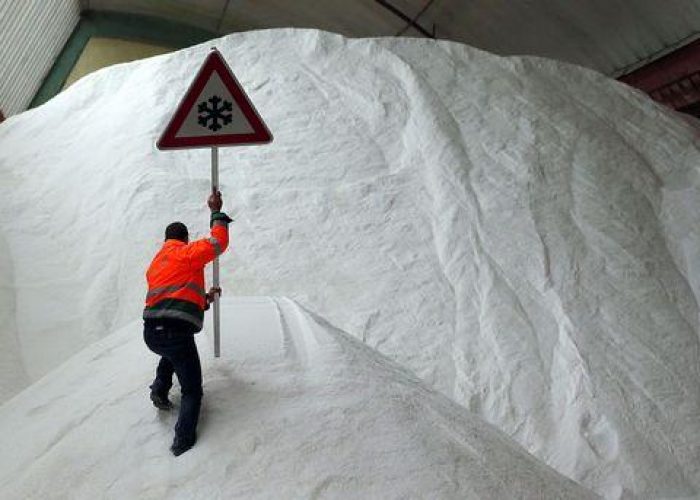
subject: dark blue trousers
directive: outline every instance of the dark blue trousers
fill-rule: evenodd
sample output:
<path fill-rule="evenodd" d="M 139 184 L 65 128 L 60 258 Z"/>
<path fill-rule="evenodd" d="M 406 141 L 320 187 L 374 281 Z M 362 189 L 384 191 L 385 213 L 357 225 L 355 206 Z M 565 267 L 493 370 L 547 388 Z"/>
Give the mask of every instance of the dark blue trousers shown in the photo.
<path fill-rule="evenodd" d="M 148 319 L 144 323 L 144 340 L 150 350 L 161 356 L 156 372 L 156 377 L 150 388 L 161 396 L 166 397 L 173 383 L 173 373 L 177 374 L 181 389 L 181 400 L 178 420 L 174 430 L 177 438 L 187 441 L 194 441 L 203 392 L 200 360 L 194 339 L 193 329 L 187 322 Z"/>

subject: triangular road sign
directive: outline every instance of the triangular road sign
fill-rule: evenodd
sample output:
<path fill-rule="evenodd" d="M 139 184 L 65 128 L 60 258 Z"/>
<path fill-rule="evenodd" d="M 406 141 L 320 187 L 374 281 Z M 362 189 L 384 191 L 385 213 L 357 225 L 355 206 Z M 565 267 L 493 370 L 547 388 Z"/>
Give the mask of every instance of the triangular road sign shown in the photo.
<path fill-rule="evenodd" d="M 272 135 L 221 55 L 216 49 L 212 49 L 196 76 L 156 145 L 160 149 L 169 149 L 190 148 L 268 143 L 272 141 Z"/>

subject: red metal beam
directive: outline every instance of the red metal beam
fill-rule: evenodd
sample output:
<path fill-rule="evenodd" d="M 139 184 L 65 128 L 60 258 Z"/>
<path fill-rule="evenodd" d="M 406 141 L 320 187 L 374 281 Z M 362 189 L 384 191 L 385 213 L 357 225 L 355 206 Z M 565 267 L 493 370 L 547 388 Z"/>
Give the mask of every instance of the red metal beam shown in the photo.
<path fill-rule="evenodd" d="M 619 80 L 647 93 L 655 100 L 676 109 L 686 108 L 700 103 L 700 38 L 647 65 L 619 78 Z"/>

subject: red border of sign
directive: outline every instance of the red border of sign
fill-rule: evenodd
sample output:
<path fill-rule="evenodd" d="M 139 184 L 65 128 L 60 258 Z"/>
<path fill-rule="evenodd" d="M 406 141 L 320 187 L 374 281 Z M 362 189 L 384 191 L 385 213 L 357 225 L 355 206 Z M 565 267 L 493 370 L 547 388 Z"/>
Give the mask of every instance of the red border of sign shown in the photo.
<path fill-rule="evenodd" d="M 252 104 L 218 50 L 212 49 L 196 76 L 156 145 L 159 150 L 171 149 L 258 144 L 268 143 L 273 140 L 273 136 Z M 244 134 L 231 134 L 211 136 L 185 137 L 176 137 L 177 134 L 189 112 L 196 102 L 213 72 L 217 72 L 222 81 L 229 91 L 251 126 L 255 132 Z"/>

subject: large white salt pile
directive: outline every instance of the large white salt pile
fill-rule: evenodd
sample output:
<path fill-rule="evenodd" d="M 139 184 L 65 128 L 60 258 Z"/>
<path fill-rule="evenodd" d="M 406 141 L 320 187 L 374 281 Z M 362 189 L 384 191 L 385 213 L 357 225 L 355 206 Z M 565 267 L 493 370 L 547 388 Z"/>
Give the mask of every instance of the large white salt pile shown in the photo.
<path fill-rule="evenodd" d="M 104 70 L 87 77 L 46 104 L 0 125 L 0 231 L 11 254 L 0 272 L 13 280 L 2 307 L 2 339 L 21 351 L 21 363 L 2 365 L 18 382 L 3 385 L 6 394 L 50 371 L 77 350 L 138 318 L 144 293 L 143 272 L 168 222 L 179 219 L 202 233 L 207 229 L 204 202 L 209 186 L 208 151 L 157 152 L 153 144 L 212 43 L 223 53 L 276 137 L 269 147 L 221 150 L 222 189 L 235 216 L 231 252 L 221 260 L 225 294 L 288 295 L 417 374 L 421 379 L 513 437 L 529 451 L 565 475 L 610 498 L 700 495 L 700 348 L 697 297 L 700 286 L 698 141 L 689 125 L 625 87 L 590 71 L 542 59 L 497 57 L 458 44 L 404 39 L 352 40 L 317 31 L 275 30 L 236 35 L 173 54 Z"/>
<path fill-rule="evenodd" d="M 435 391 L 425 387 L 407 371 L 285 299 L 255 298 L 224 302 L 222 314 L 223 332 L 223 356 L 215 362 L 201 335 L 198 340 L 205 356 L 205 396 L 197 446 L 176 460 L 167 451 L 175 416 L 149 406 L 147 385 L 157 358 L 143 349 L 138 321 L 133 323 L 88 348 L 0 408 L 0 447 L 13 452 L 0 454 L 0 498 L 196 498 L 209 499 L 316 498 L 573 499 L 592 499 L 596 496 L 542 464 L 508 438 Z"/>
<path fill-rule="evenodd" d="M 20 352 L 15 322 L 15 293 L 12 264 L 8 248 L 5 240 L 0 230 L 0 326 L 0 374 L 0 402 L 4 401 L 29 383 L 23 364 L 23 358 Z"/>

